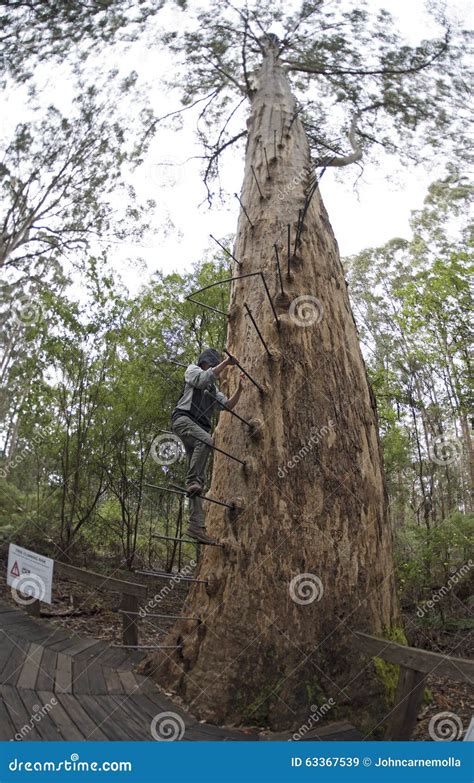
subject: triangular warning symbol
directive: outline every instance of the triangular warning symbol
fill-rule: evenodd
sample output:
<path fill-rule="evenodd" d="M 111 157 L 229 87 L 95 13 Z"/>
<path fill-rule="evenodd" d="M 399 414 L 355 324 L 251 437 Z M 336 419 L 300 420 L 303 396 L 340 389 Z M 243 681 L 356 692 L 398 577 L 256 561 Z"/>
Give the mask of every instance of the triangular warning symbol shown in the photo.
<path fill-rule="evenodd" d="M 20 577 L 20 573 L 18 563 L 19 562 L 15 561 L 11 569 L 11 571 L 10 573 L 16 577 Z"/>

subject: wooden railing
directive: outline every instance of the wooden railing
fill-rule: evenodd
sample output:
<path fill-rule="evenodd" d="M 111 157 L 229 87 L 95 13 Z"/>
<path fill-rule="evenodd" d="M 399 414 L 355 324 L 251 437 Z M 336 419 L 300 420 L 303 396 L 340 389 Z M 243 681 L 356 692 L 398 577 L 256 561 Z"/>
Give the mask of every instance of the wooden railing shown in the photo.
<path fill-rule="evenodd" d="M 394 706 L 390 714 L 384 739 L 401 741 L 410 740 L 415 727 L 418 713 L 422 700 L 427 675 L 432 673 L 461 682 L 472 683 L 474 679 L 474 661 L 445 655 L 403 645 L 360 632 L 355 632 L 355 647 L 361 652 L 400 666 L 400 670 Z"/>
<path fill-rule="evenodd" d="M 122 615 L 122 630 L 123 644 L 127 646 L 138 646 L 138 631 L 139 609 L 140 603 L 145 603 L 147 596 L 147 585 L 119 579 L 83 569 L 55 560 L 54 567 L 54 575 L 65 579 L 95 587 L 102 591 L 121 594 L 120 610 Z M 39 616 L 40 610 L 40 601 L 35 601 L 26 608 L 31 614 Z"/>

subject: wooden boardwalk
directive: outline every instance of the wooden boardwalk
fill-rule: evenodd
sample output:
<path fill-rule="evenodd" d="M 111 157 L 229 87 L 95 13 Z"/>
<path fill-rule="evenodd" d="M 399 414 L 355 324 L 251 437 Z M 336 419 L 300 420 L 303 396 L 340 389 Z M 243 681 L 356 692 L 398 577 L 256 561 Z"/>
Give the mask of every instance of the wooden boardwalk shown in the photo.
<path fill-rule="evenodd" d="M 154 718 L 161 713 L 170 712 L 180 717 L 184 725 L 183 740 L 192 741 L 212 740 L 242 741 L 284 739 L 291 735 L 261 735 L 200 723 L 191 715 L 165 697 L 150 678 L 135 674 L 133 670 L 144 655 L 138 652 L 114 648 L 104 641 L 82 638 L 31 617 L 24 612 L 0 601 L 0 740 L 40 741 L 123 740 L 152 741 L 151 725 Z M 310 735 L 305 739 L 360 739 L 360 734 L 348 724 L 335 724 Z"/>

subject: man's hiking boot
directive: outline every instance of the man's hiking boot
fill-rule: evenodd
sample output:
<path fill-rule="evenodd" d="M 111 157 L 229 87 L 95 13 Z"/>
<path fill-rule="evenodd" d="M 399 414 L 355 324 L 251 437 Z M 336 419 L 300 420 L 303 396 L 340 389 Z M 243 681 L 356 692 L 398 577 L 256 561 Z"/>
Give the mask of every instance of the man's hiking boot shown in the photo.
<path fill-rule="evenodd" d="M 204 544 L 212 544 L 217 545 L 219 542 L 207 535 L 205 527 L 194 527 L 190 525 L 186 531 L 186 535 L 187 535 Z"/>
<path fill-rule="evenodd" d="M 199 494 L 202 490 L 202 485 L 197 482 L 190 482 L 190 483 L 186 485 L 186 492 L 188 496 L 193 496 L 191 495 Z"/>

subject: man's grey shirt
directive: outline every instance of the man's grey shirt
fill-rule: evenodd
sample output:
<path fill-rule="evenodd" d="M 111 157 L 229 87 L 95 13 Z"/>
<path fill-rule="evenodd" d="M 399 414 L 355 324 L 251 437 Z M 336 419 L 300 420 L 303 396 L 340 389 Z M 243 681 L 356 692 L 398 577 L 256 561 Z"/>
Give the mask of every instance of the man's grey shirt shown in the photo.
<path fill-rule="evenodd" d="M 196 412 L 196 408 L 205 407 L 205 416 L 210 420 L 213 412 L 216 407 L 220 410 L 222 405 L 224 405 L 228 402 L 228 398 L 216 388 L 216 379 L 211 368 L 204 370 L 196 364 L 192 364 L 187 367 L 185 374 L 185 384 L 183 392 L 175 407 L 173 414 L 174 419 L 179 412 L 186 413 L 199 422 L 199 417 L 190 414 Z M 204 394 L 207 390 L 210 394 Z M 196 394 L 196 390 L 201 393 Z"/>

